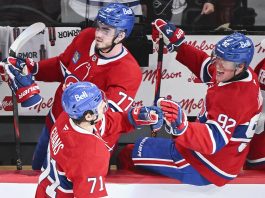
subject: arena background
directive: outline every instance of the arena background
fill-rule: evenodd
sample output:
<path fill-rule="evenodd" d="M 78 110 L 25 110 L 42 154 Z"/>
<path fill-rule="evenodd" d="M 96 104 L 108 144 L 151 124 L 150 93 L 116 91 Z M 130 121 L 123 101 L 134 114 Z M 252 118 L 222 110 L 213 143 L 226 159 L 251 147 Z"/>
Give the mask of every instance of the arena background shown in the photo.
<path fill-rule="evenodd" d="M 38 21 L 43 21 L 48 27 L 25 45 L 21 51 L 20 56 L 24 57 L 28 56 L 37 61 L 43 58 L 53 57 L 63 51 L 73 38 L 84 26 L 84 21 L 79 21 L 80 18 L 75 21 L 70 21 L 63 23 L 60 22 L 62 8 L 66 9 L 68 13 L 75 14 L 68 4 L 67 0 L 57 1 L 36 1 L 18 0 L 14 1 L 6 0 L 0 0 L 0 38 L 1 58 L 5 58 L 7 53 L 8 48 L 17 35 L 13 35 L 18 31 L 23 31 L 24 27 Z M 194 75 L 184 67 L 174 61 L 174 54 L 165 54 L 163 66 L 165 73 L 162 83 L 162 90 L 161 95 L 171 97 L 175 100 L 181 102 L 190 119 L 194 119 L 201 107 L 201 102 L 205 93 L 206 87 L 198 82 Z M 54 83 L 49 85 L 39 82 L 44 100 L 42 104 L 30 110 L 19 109 L 20 119 L 20 128 L 22 136 L 22 160 L 25 165 L 30 165 L 33 152 L 44 122 L 44 117 L 52 103 L 53 97 L 53 91 L 58 84 Z M 16 160 L 13 128 L 12 105 L 10 102 L 10 91 L 6 84 L 2 83 L 0 86 L 0 165 L 14 165 Z M 148 29 L 144 32 L 140 26 L 136 26 L 140 28 L 135 30 L 136 35 L 140 34 L 143 38 L 141 41 L 145 46 L 144 50 L 147 60 L 142 60 L 143 81 L 134 105 L 151 105 L 153 100 L 154 80 L 154 75 L 152 75 L 155 70 L 157 55 L 155 42 L 150 51 L 150 39 Z M 248 7 L 254 8 L 257 15 L 255 18 L 255 24 L 251 26 L 239 26 L 243 33 L 249 34 L 254 41 L 255 45 L 255 57 L 251 64 L 253 68 L 264 56 L 265 50 L 260 47 L 260 41 L 264 39 L 265 29 L 265 11 L 265 2 L 257 0 L 249 0 Z M 203 29 L 187 30 L 187 41 L 204 50 L 208 53 L 210 53 L 214 45 L 223 35 L 231 33 L 231 31 L 216 32 L 212 29 L 208 30 Z M 120 140 L 118 150 L 128 143 L 133 143 L 136 138 L 140 136 L 150 136 L 150 128 L 144 128 L 128 135 L 123 135 Z M 178 23 L 180 15 L 173 15 L 172 21 Z M 144 47 L 139 44 L 136 46 L 129 46 L 137 51 L 137 47 Z M 163 131 L 158 135 L 168 137 Z M 115 154 L 110 163 L 115 164 Z M 146 90 L 150 91 L 150 94 L 146 95 Z M 56 33 L 51 36 L 51 32 Z M 148 26 L 146 23 L 144 27 Z"/>

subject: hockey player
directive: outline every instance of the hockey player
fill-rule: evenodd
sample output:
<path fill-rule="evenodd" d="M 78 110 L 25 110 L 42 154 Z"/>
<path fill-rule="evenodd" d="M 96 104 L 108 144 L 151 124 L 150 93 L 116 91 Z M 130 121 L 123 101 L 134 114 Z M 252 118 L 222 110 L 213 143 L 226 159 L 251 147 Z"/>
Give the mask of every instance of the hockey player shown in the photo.
<path fill-rule="evenodd" d="M 61 101 L 61 97 L 63 90 L 63 85 L 78 81 L 88 81 L 95 84 L 106 93 L 109 105 L 112 111 L 127 111 L 133 102 L 137 91 L 140 85 L 142 77 L 141 71 L 137 62 L 127 49 L 123 46 L 122 42 L 129 36 L 133 28 L 135 19 L 133 11 L 128 7 L 122 4 L 114 3 L 101 8 L 98 13 L 96 20 L 96 28 L 88 28 L 80 32 L 80 33 L 67 48 L 63 53 L 56 57 L 45 60 L 35 63 L 27 58 L 25 62 L 21 59 L 7 58 L 8 62 L 20 69 L 26 66 L 29 70 L 35 76 L 36 80 L 50 82 L 59 82 L 61 83 L 56 92 L 53 105 L 46 119 L 45 125 L 36 148 L 32 164 L 33 169 L 40 169 L 46 154 L 51 127 L 56 119 L 62 111 Z M 115 141 L 113 138 L 112 148 L 120 136 L 118 134 Z M 105 141 L 109 142 L 108 137 L 103 137 Z"/>
<path fill-rule="evenodd" d="M 159 33 L 163 34 L 164 42 L 170 52 L 177 51 L 176 60 L 186 66 L 199 78 L 208 85 L 204 106 L 198 117 L 198 122 L 188 122 L 185 114 L 177 103 L 173 101 L 164 99 L 158 100 L 158 105 L 162 108 L 166 122 L 166 131 L 172 135 L 172 139 L 152 138 L 141 138 L 136 141 L 132 154 L 132 159 L 135 166 L 139 167 L 177 179 L 184 183 L 196 185 L 203 185 L 214 184 L 218 186 L 222 186 L 233 179 L 236 178 L 244 164 L 249 148 L 249 143 L 253 137 L 262 106 L 262 99 L 257 77 L 249 65 L 253 57 L 254 51 L 254 47 L 251 39 L 240 33 L 236 33 L 226 36 L 217 43 L 214 49 L 211 57 L 204 52 L 190 45 L 184 43 L 184 32 L 180 29 L 158 18 L 154 24 Z"/>
<path fill-rule="evenodd" d="M 93 84 L 88 82 L 78 82 L 72 84 L 63 92 L 62 99 L 62 105 L 64 110 L 57 119 L 51 131 L 48 154 L 41 173 L 35 197 L 40 198 L 48 197 L 65 198 L 76 197 L 80 198 L 99 197 L 103 197 L 107 195 L 105 184 L 105 179 L 108 169 L 110 155 L 109 151 L 111 146 L 101 138 L 106 133 L 113 135 L 130 131 L 142 125 L 151 125 L 154 130 L 158 130 L 163 124 L 163 115 L 161 109 L 154 106 L 133 108 L 126 112 L 107 112 L 108 104 L 104 93 Z"/>
<path fill-rule="evenodd" d="M 265 123 L 265 109 L 264 100 L 263 101 L 263 110 L 258 122 L 258 126 L 255 132 L 253 139 L 250 144 L 250 149 L 249 154 L 248 154 L 245 168 L 248 169 L 260 169 L 265 170 L 265 146 L 264 148 L 265 140 L 265 131 L 264 127 Z M 265 58 L 255 67 L 255 71 L 258 76 L 258 80 L 260 84 L 261 91 L 263 98 L 264 99 L 265 97 Z"/>

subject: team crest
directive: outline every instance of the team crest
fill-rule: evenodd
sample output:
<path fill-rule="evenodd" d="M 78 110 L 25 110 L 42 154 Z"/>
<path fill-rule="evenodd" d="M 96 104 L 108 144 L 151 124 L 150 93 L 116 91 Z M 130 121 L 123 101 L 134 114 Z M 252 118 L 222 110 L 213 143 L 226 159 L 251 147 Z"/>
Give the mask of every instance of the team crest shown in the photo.
<path fill-rule="evenodd" d="M 69 76 L 68 74 L 66 78 L 65 79 L 65 80 L 64 84 L 66 88 L 72 84 L 80 81 L 79 80 L 79 79 L 73 75 L 71 73 Z"/>
<path fill-rule="evenodd" d="M 75 65 L 77 63 L 80 58 L 80 54 L 77 50 L 74 54 L 73 59 L 72 57 L 72 61 L 74 62 Z"/>

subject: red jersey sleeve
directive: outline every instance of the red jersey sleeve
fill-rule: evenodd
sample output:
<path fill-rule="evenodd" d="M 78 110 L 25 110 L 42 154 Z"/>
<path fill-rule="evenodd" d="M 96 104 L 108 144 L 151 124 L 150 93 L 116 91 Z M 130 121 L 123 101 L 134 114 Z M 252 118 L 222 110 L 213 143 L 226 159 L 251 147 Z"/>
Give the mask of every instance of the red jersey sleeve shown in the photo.
<path fill-rule="evenodd" d="M 48 59 L 39 61 L 38 64 L 39 66 L 37 74 L 35 75 L 36 79 L 36 80 L 40 81 L 49 82 L 59 82 L 63 80 L 63 76 L 61 71 L 59 61 L 60 63 L 59 57 L 55 57 Z"/>
<path fill-rule="evenodd" d="M 129 121 L 128 116 L 128 112 L 107 112 L 106 115 L 106 130 L 112 134 L 117 133 L 126 132 L 134 130 L 134 128 Z"/>
<path fill-rule="evenodd" d="M 83 39 L 83 34 L 89 34 L 93 35 L 95 30 L 91 28 L 87 28 L 85 31 L 81 31 L 79 35 L 75 37 L 65 50 L 65 51 L 58 56 L 44 60 L 39 61 L 38 63 L 39 65 L 38 72 L 36 75 L 36 79 L 40 81 L 53 82 L 60 82 L 64 80 L 64 78 L 63 74 L 61 70 L 61 64 L 62 64 L 66 67 L 68 67 L 74 53 L 80 43 L 81 42 L 79 38 Z M 94 37 L 92 37 L 88 39 L 92 39 Z"/>
<path fill-rule="evenodd" d="M 198 49 L 193 46 L 183 43 L 179 48 L 177 52 L 176 60 L 177 60 L 181 63 L 187 67 L 203 82 L 209 82 L 211 79 L 215 70 L 212 64 L 211 63 L 211 58 L 208 54 L 203 51 Z"/>
<path fill-rule="evenodd" d="M 102 137 L 109 147 L 110 152 L 114 147 L 118 140 L 121 134 L 121 133 L 125 133 L 134 130 L 134 127 L 129 123 L 127 112 L 114 112 L 108 111 L 105 116 L 105 117 L 100 125 L 97 125 L 97 128 L 99 128 Z"/>

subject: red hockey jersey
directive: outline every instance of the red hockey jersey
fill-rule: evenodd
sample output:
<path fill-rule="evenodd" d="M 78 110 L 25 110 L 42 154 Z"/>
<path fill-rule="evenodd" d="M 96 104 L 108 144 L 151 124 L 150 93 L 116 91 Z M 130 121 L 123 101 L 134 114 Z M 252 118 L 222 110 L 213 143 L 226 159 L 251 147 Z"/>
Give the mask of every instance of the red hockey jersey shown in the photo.
<path fill-rule="evenodd" d="M 254 133 L 260 113 L 262 104 L 262 100 L 258 80 L 255 74 L 250 67 L 247 71 L 247 77 L 240 80 L 224 83 L 223 82 L 217 83 L 215 79 L 215 68 L 211 63 L 210 58 L 206 53 L 186 44 L 182 44 L 178 51 L 176 59 L 186 66 L 198 77 L 204 82 L 209 84 L 205 100 L 204 108 L 198 117 L 198 122 L 189 122 L 188 128 L 184 134 L 175 138 L 175 144 L 178 150 L 189 163 L 207 179 L 216 185 L 221 186 L 233 179 L 238 175 L 246 159 L 249 148 L 249 143 L 253 137 Z"/>
<path fill-rule="evenodd" d="M 247 157 L 246 168 L 249 169 L 261 169 L 265 170 L 265 145 L 264 147 L 265 141 L 265 134 L 264 130 L 265 120 L 265 106 L 263 102 L 263 110 L 258 122 L 258 126 L 252 141 L 251 141 L 250 145 L 250 149 L 249 153 Z M 255 71 L 258 76 L 258 78 L 260 85 L 263 98 L 265 98 L 265 58 L 255 67 Z"/>
<path fill-rule="evenodd" d="M 74 81 L 76 76 L 80 81 L 88 81 L 95 84 L 106 93 L 110 107 L 115 111 L 127 111 L 133 102 L 135 96 L 141 82 L 142 77 L 141 70 L 137 62 L 127 49 L 124 47 L 120 54 L 112 58 L 104 58 L 95 53 L 95 28 L 88 28 L 80 32 L 80 33 L 67 48 L 64 52 L 57 57 L 45 60 L 39 61 L 39 69 L 36 75 L 36 79 L 40 81 L 53 82 L 62 82 L 56 91 L 56 92 L 53 106 L 46 120 L 46 123 L 50 129 L 56 119 L 62 111 L 61 98 L 63 90 L 62 89 L 64 83 L 70 81 Z M 69 70 L 75 77 L 71 76 L 66 75 Z M 65 71 L 66 67 L 68 71 Z"/>
<path fill-rule="evenodd" d="M 128 131 L 134 129 L 127 119 L 127 113 L 112 112 L 108 112 L 102 121 L 95 126 L 93 132 L 89 132 L 75 125 L 64 111 L 59 117 L 52 129 L 50 137 L 48 156 L 43 166 L 38 185 L 35 197 L 38 198 L 52 197 L 61 198 L 71 198 L 76 197 L 80 198 L 97 197 L 103 197 L 107 195 L 105 184 L 105 180 L 108 170 L 110 154 L 109 150 L 112 146 L 110 144 L 102 139 L 101 135 L 114 135 L 123 131 Z"/>

